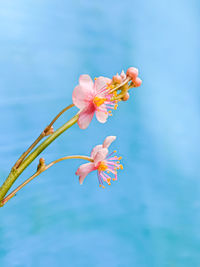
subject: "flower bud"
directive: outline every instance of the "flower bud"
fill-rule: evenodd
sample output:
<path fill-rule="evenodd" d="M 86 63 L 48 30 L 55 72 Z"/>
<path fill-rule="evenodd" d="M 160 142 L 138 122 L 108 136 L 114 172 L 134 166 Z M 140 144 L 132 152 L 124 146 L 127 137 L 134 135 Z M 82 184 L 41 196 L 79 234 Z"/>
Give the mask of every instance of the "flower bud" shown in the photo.
<path fill-rule="evenodd" d="M 113 79 L 113 83 L 120 84 L 122 82 L 122 78 L 119 74 L 115 74 L 117 75 L 113 76 L 112 81 Z"/>
<path fill-rule="evenodd" d="M 126 73 L 128 77 L 129 76 L 132 80 L 133 81 L 135 81 L 138 75 L 138 69 L 133 67 L 132 67 L 128 68 L 128 69 Z"/>
<path fill-rule="evenodd" d="M 120 75 L 123 81 L 124 80 L 126 79 L 126 75 L 123 69 Z"/>
<path fill-rule="evenodd" d="M 50 128 L 48 126 L 44 131 L 45 136 L 46 136 L 50 135 L 54 133 L 54 129 L 52 125 Z"/>
<path fill-rule="evenodd" d="M 142 81 L 138 76 L 134 82 L 133 80 L 133 83 L 134 87 L 138 87 L 141 86 L 142 82 Z"/>
<path fill-rule="evenodd" d="M 46 165 L 45 162 L 44 158 L 40 158 L 39 161 L 39 163 L 37 167 L 37 171 L 43 171 L 44 170 Z"/>
<path fill-rule="evenodd" d="M 128 100 L 130 96 L 128 92 L 126 92 L 126 94 L 122 97 L 122 101 L 127 101 Z"/>

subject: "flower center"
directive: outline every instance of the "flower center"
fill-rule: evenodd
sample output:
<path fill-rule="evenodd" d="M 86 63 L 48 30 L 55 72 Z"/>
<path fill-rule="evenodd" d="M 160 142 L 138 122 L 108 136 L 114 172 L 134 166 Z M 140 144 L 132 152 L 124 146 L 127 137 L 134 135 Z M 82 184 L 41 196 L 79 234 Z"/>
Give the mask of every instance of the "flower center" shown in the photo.
<path fill-rule="evenodd" d="M 93 101 L 94 104 L 98 107 L 102 105 L 102 103 L 103 105 L 106 100 L 106 98 L 101 98 L 97 96 L 96 96 Z"/>
<path fill-rule="evenodd" d="M 101 161 L 98 167 L 98 170 L 101 171 L 105 171 L 109 168 L 108 167 L 104 161 Z"/>

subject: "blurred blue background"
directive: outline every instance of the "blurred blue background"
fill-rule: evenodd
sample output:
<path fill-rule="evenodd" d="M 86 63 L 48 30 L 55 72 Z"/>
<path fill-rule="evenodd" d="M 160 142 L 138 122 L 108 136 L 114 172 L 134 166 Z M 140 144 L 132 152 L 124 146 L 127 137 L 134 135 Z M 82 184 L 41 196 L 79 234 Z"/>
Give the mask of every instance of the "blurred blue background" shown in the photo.
<path fill-rule="evenodd" d="M 121 104 L 114 116 L 104 125 L 94 120 L 86 131 L 79 130 L 77 124 L 59 138 L 42 154 L 48 162 L 65 155 L 76 154 L 88 154 L 94 145 L 101 143 L 107 135 L 114 135 L 118 137 L 112 148 L 118 150 L 123 157 L 124 170 L 119 173 L 119 180 L 104 190 L 99 189 L 96 173 L 89 174 L 83 186 L 79 185 L 75 172 L 82 160 L 62 162 L 50 169 L 25 188 L 0 211 L 0 267 L 65 266 L 100 266 L 171 267 L 200 266 L 200 187 L 199 164 L 200 159 L 199 144 L 200 113 L 199 68 L 200 31 L 199 2 L 194 0 L 106 1 L 87 1 L 16 0 L 0 2 L 0 116 L 1 125 L 0 138 L 0 183 L 4 181 L 13 163 L 48 123 L 54 115 L 71 102 L 71 95 L 80 74 L 87 73 L 93 77 L 103 75 L 111 77 L 118 72 L 131 66 L 138 67 L 144 85 L 132 91 L 130 101 Z M 23 173 L 16 185 L 32 174 L 37 166 L 35 162 Z M 64 115 L 56 125 L 57 127 L 66 121 L 76 112 L 75 108 Z"/>

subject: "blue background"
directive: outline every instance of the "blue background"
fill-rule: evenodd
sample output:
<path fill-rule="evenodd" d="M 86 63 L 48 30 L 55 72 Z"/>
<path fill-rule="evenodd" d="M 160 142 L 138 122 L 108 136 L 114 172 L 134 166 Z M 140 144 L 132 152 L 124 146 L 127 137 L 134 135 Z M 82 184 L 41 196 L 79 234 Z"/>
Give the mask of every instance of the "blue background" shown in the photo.
<path fill-rule="evenodd" d="M 25 188 L 12 200 L 0 210 L 0 267 L 87 266 L 183 267 L 200 267 L 200 184 L 199 165 L 200 157 L 199 146 L 200 130 L 199 52 L 200 48 L 199 15 L 199 2 L 194 0 L 106 1 L 86 1 L 16 0 L 14 1 L 1 1 L 0 6 L 0 181 L 2 183 L 16 159 L 60 110 L 71 102 L 71 95 L 80 74 L 87 73 L 93 77 L 101 75 L 111 77 L 116 73 L 131 66 L 138 67 L 144 84 L 132 92 L 130 100 L 122 104 L 105 125 L 93 120 L 87 131 L 82 131 L 76 125 L 58 139 L 42 154 L 48 162 L 65 155 L 76 154 L 88 155 L 93 146 L 102 142 L 107 135 L 117 135 L 117 140 L 111 147 L 118 150 L 123 157 L 124 170 L 119 172 L 119 180 L 104 190 L 99 189 L 96 173 L 89 174 L 83 186 L 79 185 L 75 172 L 82 160 L 62 162 L 50 169 Z M 20 177 L 16 185 L 20 183 L 35 171 L 35 162 Z M 56 125 L 57 127 L 66 121 L 76 112 L 75 108 L 64 115 Z"/>

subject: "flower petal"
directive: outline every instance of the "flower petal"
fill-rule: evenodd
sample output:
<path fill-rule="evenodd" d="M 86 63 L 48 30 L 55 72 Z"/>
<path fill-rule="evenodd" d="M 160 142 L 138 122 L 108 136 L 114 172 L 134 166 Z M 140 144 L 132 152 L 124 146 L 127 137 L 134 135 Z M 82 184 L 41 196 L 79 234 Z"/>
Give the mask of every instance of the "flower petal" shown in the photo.
<path fill-rule="evenodd" d="M 99 145 L 95 146 L 91 152 L 91 158 L 95 159 L 93 158 L 95 157 L 97 152 L 103 148 L 103 146 L 102 145 Z"/>
<path fill-rule="evenodd" d="M 106 122 L 108 117 L 108 113 L 106 109 L 104 110 L 96 110 L 96 117 L 99 122 L 104 123 Z"/>
<path fill-rule="evenodd" d="M 104 149 L 99 150 L 96 154 L 94 158 L 94 164 L 96 168 L 98 164 L 105 159 L 108 153 L 108 149 L 106 148 L 102 148 Z"/>
<path fill-rule="evenodd" d="M 106 77 L 100 76 L 101 77 L 96 78 L 94 85 L 94 90 L 95 88 L 96 93 L 99 92 L 104 86 L 106 89 L 108 82 L 109 84 L 112 80 Z"/>
<path fill-rule="evenodd" d="M 89 75 L 83 74 L 85 75 L 80 75 L 79 79 L 79 83 L 82 87 L 86 87 L 90 90 L 92 89 L 93 92 L 94 85 L 93 81 Z"/>
<path fill-rule="evenodd" d="M 83 164 L 77 169 L 76 174 L 77 175 L 79 176 L 79 183 L 82 184 L 86 176 L 91 172 L 96 169 L 94 165 L 94 163 L 85 163 L 87 164 Z"/>
<path fill-rule="evenodd" d="M 81 129 L 86 129 L 89 125 L 93 117 L 95 112 L 95 108 L 93 104 L 89 105 L 83 109 L 80 113 L 78 120 L 78 124 Z"/>
<path fill-rule="evenodd" d="M 109 136 L 107 137 L 106 137 L 103 143 L 103 148 L 108 148 L 111 144 L 114 140 L 115 142 L 116 136 Z"/>
<path fill-rule="evenodd" d="M 93 97 L 95 92 L 94 89 L 94 85 L 89 75 L 81 75 L 79 79 L 79 85 L 75 87 L 75 88 L 72 95 L 73 104 L 77 107 L 81 109 L 82 109 L 89 104 L 89 103 Z"/>

